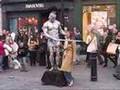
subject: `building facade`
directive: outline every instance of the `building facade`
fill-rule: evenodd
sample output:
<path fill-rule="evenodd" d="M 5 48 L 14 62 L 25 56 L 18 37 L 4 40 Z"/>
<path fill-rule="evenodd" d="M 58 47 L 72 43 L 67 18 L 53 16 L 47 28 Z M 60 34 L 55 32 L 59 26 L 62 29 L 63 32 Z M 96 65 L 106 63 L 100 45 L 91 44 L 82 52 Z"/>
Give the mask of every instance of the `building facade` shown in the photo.
<path fill-rule="evenodd" d="M 48 18 L 49 13 L 53 10 L 57 11 L 57 16 L 59 17 L 57 17 L 62 23 L 63 24 L 67 23 L 69 17 L 71 18 L 69 19 L 73 19 L 70 17 L 74 15 L 72 15 L 74 5 L 73 0 L 64 0 L 64 2 L 63 4 L 63 0 L 59 1 L 61 0 L 3 0 L 2 3 L 2 8 L 3 24 L 3 29 L 6 29 L 12 31 L 17 32 L 17 30 L 31 26 L 34 28 L 40 29 L 39 30 L 40 32 L 41 28 L 42 25 Z M 64 11 L 64 16 L 63 14 Z M 71 21 L 73 20 L 69 20 Z"/>
<path fill-rule="evenodd" d="M 16 31 L 21 28 L 23 27 L 27 27 L 30 25 L 32 25 L 36 27 L 40 30 L 42 25 L 47 19 L 49 13 L 53 7 L 57 9 L 57 15 L 59 20 L 66 26 L 75 26 L 79 27 L 80 31 L 84 40 L 86 37 L 86 27 L 90 24 L 96 22 L 94 21 L 98 21 L 102 22 L 105 26 L 112 24 L 116 24 L 118 29 L 120 29 L 120 0 L 3 0 L 2 3 L 2 19 L 3 23 L 2 25 L 3 29 L 7 29 L 11 31 Z"/>

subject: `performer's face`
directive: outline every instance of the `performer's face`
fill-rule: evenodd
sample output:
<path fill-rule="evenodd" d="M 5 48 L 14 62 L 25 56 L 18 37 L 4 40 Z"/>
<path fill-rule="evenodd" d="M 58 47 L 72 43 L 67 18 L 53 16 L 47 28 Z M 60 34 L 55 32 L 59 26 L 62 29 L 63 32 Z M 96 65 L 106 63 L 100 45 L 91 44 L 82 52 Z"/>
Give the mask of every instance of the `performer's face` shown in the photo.
<path fill-rule="evenodd" d="M 52 22 L 54 22 L 56 18 L 55 17 L 51 17 L 48 19 Z"/>

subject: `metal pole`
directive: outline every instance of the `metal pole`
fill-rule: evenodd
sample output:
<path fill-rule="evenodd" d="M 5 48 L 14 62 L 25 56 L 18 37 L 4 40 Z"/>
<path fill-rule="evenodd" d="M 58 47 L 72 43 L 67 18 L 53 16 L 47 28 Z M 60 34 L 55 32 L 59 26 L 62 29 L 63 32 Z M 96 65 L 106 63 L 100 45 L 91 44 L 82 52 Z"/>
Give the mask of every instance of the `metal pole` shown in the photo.
<path fill-rule="evenodd" d="M 91 70 L 91 81 L 97 81 L 97 57 L 96 59 L 97 55 L 96 53 L 94 54 L 93 52 L 90 56 L 90 60 Z"/>

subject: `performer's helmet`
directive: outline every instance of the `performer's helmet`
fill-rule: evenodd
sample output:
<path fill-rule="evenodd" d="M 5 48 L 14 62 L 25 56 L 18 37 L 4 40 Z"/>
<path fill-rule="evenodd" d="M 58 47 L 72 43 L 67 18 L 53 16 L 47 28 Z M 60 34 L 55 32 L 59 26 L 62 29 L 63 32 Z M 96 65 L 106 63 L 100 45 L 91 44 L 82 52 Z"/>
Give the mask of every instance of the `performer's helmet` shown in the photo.
<path fill-rule="evenodd" d="M 56 13 L 54 12 L 52 12 L 50 13 L 48 18 L 51 19 L 52 18 L 56 18 Z"/>

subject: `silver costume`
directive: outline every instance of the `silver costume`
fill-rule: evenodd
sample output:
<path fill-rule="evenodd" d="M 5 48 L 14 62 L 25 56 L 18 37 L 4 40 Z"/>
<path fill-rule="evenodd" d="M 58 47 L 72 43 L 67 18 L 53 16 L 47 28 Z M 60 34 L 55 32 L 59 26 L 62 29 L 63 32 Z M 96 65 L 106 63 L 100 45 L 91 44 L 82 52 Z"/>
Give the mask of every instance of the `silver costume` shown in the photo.
<path fill-rule="evenodd" d="M 50 54 L 49 58 L 52 66 L 54 65 L 54 59 L 53 54 L 55 50 L 56 53 L 56 62 L 58 66 L 59 62 L 59 44 L 60 44 L 58 40 L 56 39 L 59 39 L 59 29 L 60 31 L 60 32 L 64 34 L 64 32 L 61 27 L 60 22 L 56 20 L 56 14 L 53 12 L 51 12 L 48 18 L 49 18 L 49 20 L 45 22 L 42 28 L 45 36 L 48 38 L 48 44 L 47 42 L 48 46 L 49 49 L 50 53 Z"/>
<path fill-rule="evenodd" d="M 43 30 L 47 29 L 47 33 L 52 37 L 50 39 L 48 36 L 48 47 L 51 47 L 56 46 L 60 43 L 57 41 L 53 39 L 59 39 L 59 32 L 58 34 L 59 30 L 58 32 L 60 26 L 60 22 L 56 20 L 53 22 L 53 23 L 49 21 L 45 22 L 43 26 Z"/>

